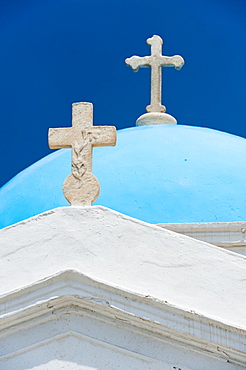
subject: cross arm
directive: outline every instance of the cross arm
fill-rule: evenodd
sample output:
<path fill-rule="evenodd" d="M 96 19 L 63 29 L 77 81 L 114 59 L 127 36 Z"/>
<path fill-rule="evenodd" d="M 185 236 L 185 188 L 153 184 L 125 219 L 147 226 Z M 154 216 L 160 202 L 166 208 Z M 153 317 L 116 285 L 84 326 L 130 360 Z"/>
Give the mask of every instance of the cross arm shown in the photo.
<path fill-rule="evenodd" d="M 137 72 L 138 71 L 140 67 L 149 67 L 150 65 L 151 60 L 149 59 L 152 57 L 148 56 L 143 57 L 135 56 L 135 55 L 131 57 L 126 59 L 125 62 L 125 63 L 133 69 L 133 71 Z"/>
<path fill-rule="evenodd" d="M 113 126 L 96 126 L 91 128 L 88 133 L 91 137 L 90 140 L 93 147 L 102 146 L 115 146 L 116 144 L 116 128 Z"/>
<path fill-rule="evenodd" d="M 52 149 L 66 148 L 70 148 L 72 146 L 73 140 L 73 133 L 72 129 L 74 128 L 70 127 L 72 128 L 50 128 L 48 134 L 48 139 L 49 147 Z"/>
<path fill-rule="evenodd" d="M 184 64 L 184 59 L 179 55 L 175 55 L 171 57 L 165 56 L 161 56 L 160 58 L 161 66 L 173 67 L 174 65 L 175 69 L 180 70 Z"/>

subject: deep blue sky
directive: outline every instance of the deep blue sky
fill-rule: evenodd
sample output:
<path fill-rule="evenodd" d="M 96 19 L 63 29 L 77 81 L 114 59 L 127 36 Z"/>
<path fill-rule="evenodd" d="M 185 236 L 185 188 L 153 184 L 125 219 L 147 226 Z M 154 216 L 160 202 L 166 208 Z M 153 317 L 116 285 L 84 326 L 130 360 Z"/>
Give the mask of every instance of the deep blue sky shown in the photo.
<path fill-rule="evenodd" d="M 124 59 L 133 55 L 149 55 L 150 50 L 145 41 L 155 33 L 164 38 L 163 55 L 181 54 L 187 62 L 180 72 L 170 68 L 163 68 L 163 102 L 167 107 L 167 112 L 175 116 L 179 123 L 208 127 L 246 137 L 246 0 L 134 0 L 130 1 L 116 0 L 0 0 L 0 43 L 1 55 L 0 82 L 1 167 L 0 186 L 26 167 L 48 154 L 52 152 L 47 146 L 47 132 L 49 127 L 71 126 L 71 103 L 79 101 L 86 101 L 94 103 L 94 125 L 115 125 L 118 129 L 133 126 L 137 117 L 145 112 L 145 106 L 149 104 L 149 69 L 141 69 L 137 74 L 124 64 Z"/>

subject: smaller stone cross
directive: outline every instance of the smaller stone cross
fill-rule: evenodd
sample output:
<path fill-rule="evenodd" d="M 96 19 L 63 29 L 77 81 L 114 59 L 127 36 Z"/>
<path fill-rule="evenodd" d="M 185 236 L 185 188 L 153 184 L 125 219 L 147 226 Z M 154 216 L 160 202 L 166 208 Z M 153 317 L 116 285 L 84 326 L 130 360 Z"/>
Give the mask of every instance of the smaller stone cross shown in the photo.
<path fill-rule="evenodd" d="M 140 67 L 151 67 L 151 100 L 150 104 L 146 108 L 147 112 L 166 112 L 166 107 L 161 104 L 161 86 L 162 78 L 161 67 L 165 66 L 169 67 L 174 66 L 177 70 L 182 68 L 184 61 L 181 56 L 177 55 L 170 57 L 162 55 L 162 47 L 163 41 L 160 36 L 155 35 L 152 37 L 147 39 L 147 44 L 151 46 L 151 56 L 140 57 L 135 55 L 125 60 L 125 63 L 131 67 L 134 71 L 138 71 Z"/>
<path fill-rule="evenodd" d="M 83 102 L 72 104 L 72 127 L 66 128 L 49 128 L 49 145 L 51 149 L 66 148 L 72 147 L 72 172 L 65 180 L 63 186 L 63 192 L 66 198 L 71 205 L 82 206 L 87 206 L 92 204 L 97 198 L 100 191 L 100 187 L 97 179 L 92 173 L 92 147 L 101 146 L 114 146 L 116 143 L 116 128 L 113 126 L 92 126 L 93 118 L 93 106 L 91 103 Z"/>

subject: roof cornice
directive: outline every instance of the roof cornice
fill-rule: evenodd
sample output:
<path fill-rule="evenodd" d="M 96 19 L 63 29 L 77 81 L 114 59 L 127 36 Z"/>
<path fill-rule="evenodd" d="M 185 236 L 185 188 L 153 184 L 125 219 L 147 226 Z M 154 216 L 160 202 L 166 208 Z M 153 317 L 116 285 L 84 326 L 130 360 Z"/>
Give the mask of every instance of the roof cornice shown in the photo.
<path fill-rule="evenodd" d="M 100 320 L 108 322 L 117 321 L 122 325 L 131 326 L 131 330 L 144 332 L 155 339 L 175 344 L 187 349 L 193 350 L 224 361 L 241 365 L 245 365 L 246 357 L 243 347 L 246 331 L 219 321 L 200 315 L 196 312 L 188 311 L 173 306 L 166 302 L 160 301 L 150 296 L 144 296 L 119 289 L 92 279 L 73 270 L 60 272 L 43 280 L 9 294 L 0 297 L 0 328 L 1 332 L 0 339 L 16 332 L 20 332 L 23 328 L 35 326 L 69 313 L 78 315 L 95 316 Z M 6 355 L 0 359 L 6 359 Z"/>

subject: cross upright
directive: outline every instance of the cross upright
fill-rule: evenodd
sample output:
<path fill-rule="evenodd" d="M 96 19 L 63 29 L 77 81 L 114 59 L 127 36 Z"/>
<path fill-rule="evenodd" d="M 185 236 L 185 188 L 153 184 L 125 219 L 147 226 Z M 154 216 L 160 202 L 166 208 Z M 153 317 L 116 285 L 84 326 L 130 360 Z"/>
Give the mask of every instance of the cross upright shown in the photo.
<path fill-rule="evenodd" d="M 128 65 L 136 72 L 138 71 L 140 67 L 151 67 L 151 100 L 150 104 L 146 108 L 147 112 L 166 112 L 166 107 L 161 104 L 161 91 L 162 73 L 161 68 L 165 66 L 168 67 L 174 66 L 177 70 L 182 68 L 184 61 L 181 56 L 177 55 L 170 57 L 162 55 L 162 47 L 163 41 L 160 36 L 155 35 L 152 37 L 147 39 L 147 44 L 151 46 L 151 56 L 140 57 L 135 55 L 131 57 L 126 59 L 125 62 Z"/>
<path fill-rule="evenodd" d="M 51 149 L 66 148 L 72 147 L 72 172 L 65 180 L 63 186 L 63 193 L 71 205 L 82 206 L 91 205 L 98 197 L 100 191 L 100 187 L 97 179 L 92 173 L 92 147 L 101 146 L 114 146 L 116 143 L 116 128 L 113 126 L 92 126 L 93 122 L 93 106 L 91 103 L 83 102 L 72 104 L 72 127 L 66 128 L 50 128 L 48 140 Z"/>

